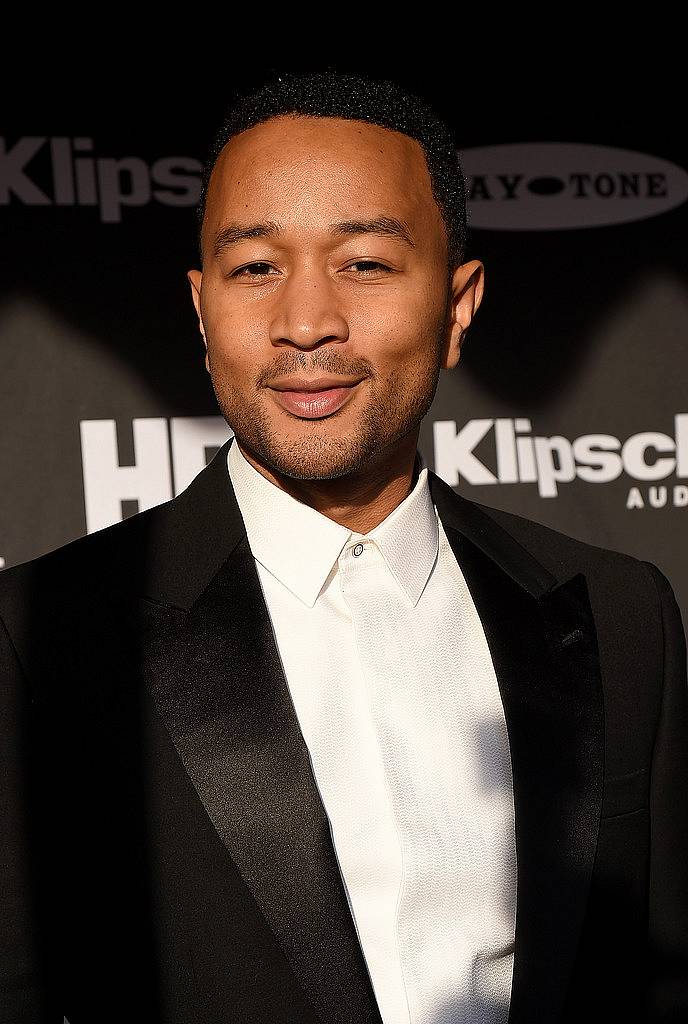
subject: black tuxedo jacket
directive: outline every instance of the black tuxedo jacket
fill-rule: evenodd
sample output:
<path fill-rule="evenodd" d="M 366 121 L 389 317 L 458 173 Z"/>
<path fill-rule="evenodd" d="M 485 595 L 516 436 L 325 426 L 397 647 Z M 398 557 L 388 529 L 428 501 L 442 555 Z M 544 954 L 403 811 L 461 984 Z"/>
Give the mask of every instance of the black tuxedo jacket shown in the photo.
<path fill-rule="evenodd" d="M 381 1021 L 340 875 L 331 836 L 287 686 L 266 604 L 225 463 L 229 441 L 186 491 L 174 500 L 0 575 L 2 819 L 1 839 L 0 1021 L 84 1024 L 230 1024 L 366 1024 Z M 467 501 L 430 471 L 431 493 L 484 625 L 503 699 L 513 764 L 518 876 L 515 962 L 510 1017 L 511 1022 L 688 1021 L 688 703 L 684 633 L 671 586 L 654 565 L 588 545 L 520 517 Z M 460 994 L 441 1020 L 463 1021 Z"/>

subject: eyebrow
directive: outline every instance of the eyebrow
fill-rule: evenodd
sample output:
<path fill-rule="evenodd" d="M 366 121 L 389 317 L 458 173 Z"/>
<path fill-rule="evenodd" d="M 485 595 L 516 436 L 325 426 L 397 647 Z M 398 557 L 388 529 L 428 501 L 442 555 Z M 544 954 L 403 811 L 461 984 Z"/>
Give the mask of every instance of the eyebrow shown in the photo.
<path fill-rule="evenodd" d="M 334 237 L 368 234 L 397 238 L 415 250 L 415 243 L 408 225 L 394 217 L 380 216 L 366 219 L 354 219 L 337 222 L 329 226 L 329 233 Z M 278 238 L 281 233 L 280 227 L 274 220 L 246 225 L 231 223 L 225 225 L 216 235 L 213 246 L 213 254 L 217 257 L 234 245 L 244 240 L 256 238 Z"/>

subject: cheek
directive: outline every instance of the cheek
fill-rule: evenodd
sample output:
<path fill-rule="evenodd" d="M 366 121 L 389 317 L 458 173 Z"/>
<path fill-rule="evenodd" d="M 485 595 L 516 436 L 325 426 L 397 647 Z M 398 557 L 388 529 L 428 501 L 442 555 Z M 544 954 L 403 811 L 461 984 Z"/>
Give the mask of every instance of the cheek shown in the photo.
<path fill-rule="evenodd" d="M 207 335 L 211 337 L 215 343 L 221 344 L 226 340 L 233 340 L 236 336 L 240 336 L 242 332 L 242 323 L 245 318 L 240 308 L 218 298 L 213 298 L 204 303 L 202 313 Z"/>
<path fill-rule="evenodd" d="M 225 339 L 232 339 L 241 335 L 250 319 L 251 311 L 249 306 L 245 303 L 238 303 L 232 296 L 231 292 L 215 274 L 208 272 L 204 277 L 204 284 L 201 300 L 201 308 L 202 318 L 208 335 L 212 335 L 219 344 Z"/>
<path fill-rule="evenodd" d="M 255 364 L 256 356 L 265 337 L 265 325 L 256 321 L 255 317 L 249 315 L 251 311 L 228 302 L 208 301 L 202 313 L 208 348 L 211 360 L 233 372 L 247 372 L 250 368 L 250 364 Z"/>
<path fill-rule="evenodd" d="M 446 310 L 445 299 L 435 283 L 429 281 L 424 287 L 395 289 L 384 296 L 383 302 L 369 304 L 364 308 L 352 308 L 349 317 L 352 338 L 368 339 L 372 347 L 378 342 L 382 350 L 391 360 L 428 361 L 429 352 L 441 333 L 445 320 Z"/>

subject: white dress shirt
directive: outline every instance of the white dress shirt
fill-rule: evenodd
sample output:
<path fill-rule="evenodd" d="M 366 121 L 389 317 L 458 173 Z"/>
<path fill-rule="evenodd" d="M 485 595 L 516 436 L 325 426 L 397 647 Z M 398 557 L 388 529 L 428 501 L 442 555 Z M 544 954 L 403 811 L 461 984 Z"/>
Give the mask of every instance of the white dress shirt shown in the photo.
<path fill-rule="evenodd" d="M 431 498 L 426 462 L 417 450 L 420 472 L 411 493 L 377 527 L 365 535 L 350 531 L 268 481 L 241 453 L 235 437 L 228 452 L 228 469 L 253 553 L 292 700 L 310 756 L 314 777 L 329 820 L 333 843 L 355 926 L 384 1024 L 506 1024 L 512 983 L 516 898 L 516 868 L 512 773 L 504 712 L 482 624 Z"/>

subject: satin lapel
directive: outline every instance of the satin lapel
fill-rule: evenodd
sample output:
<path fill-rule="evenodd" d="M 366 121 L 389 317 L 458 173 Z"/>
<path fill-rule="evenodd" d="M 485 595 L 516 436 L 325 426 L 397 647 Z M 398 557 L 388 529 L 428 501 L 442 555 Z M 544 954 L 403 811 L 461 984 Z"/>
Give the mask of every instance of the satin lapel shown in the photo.
<path fill-rule="evenodd" d="M 147 661 L 153 695 L 175 745 L 209 817 L 261 909 L 314 1008 L 327 1024 L 381 1021 L 338 868 L 327 818 L 313 776 L 308 753 L 293 707 L 252 553 L 245 534 L 188 611 L 149 604 Z"/>
<path fill-rule="evenodd" d="M 513 773 L 517 860 L 517 907 L 514 974 L 509 1022 L 554 1022 L 560 1017 L 584 916 L 596 848 L 601 810 L 604 742 L 602 694 L 595 627 L 585 577 L 580 573 L 561 583 L 477 505 L 464 501 L 433 473 L 433 497 L 449 541 L 472 594 L 486 634 L 502 698 L 509 735 Z"/>

